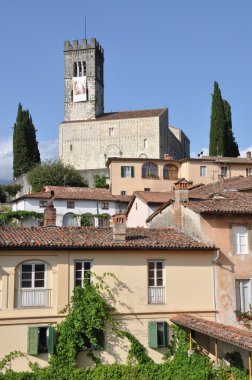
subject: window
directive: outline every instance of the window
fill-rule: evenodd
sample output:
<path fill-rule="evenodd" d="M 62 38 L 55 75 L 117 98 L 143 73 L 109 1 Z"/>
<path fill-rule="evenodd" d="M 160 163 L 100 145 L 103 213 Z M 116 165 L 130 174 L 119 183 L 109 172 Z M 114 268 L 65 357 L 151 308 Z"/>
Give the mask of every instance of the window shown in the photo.
<path fill-rule="evenodd" d="M 144 188 L 145 193 L 146 192 L 150 192 L 151 189 L 149 188 Z"/>
<path fill-rule="evenodd" d="M 122 178 L 129 177 L 134 178 L 134 167 L 132 166 L 121 166 L 121 176 Z"/>
<path fill-rule="evenodd" d="M 101 202 L 101 209 L 106 210 L 110 209 L 109 208 L 109 203 L 107 202 Z"/>
<path fill-rule="evenodd" d="M 71 143 L 70 145 L 70 151 L 74 150 L 73 149 L 73 147 Z"/>
<path fill-rule="evenodd" d="M 72 227 L 77 227 L 80 223 L 80 218 L 76 215 L 73 213 L 69 212 L 63 216 L 62 224 L 63 226 Z"/>
<path fill-rule="evenodd" d="M 165 165 L 163 169 L 163 175 L 164 179 L 177 179 L 178 177 L 178 170 L 176 166 L 175 165 L 171 165 L 167 164 L 169 165 Z"/>
<path fill-rule="evenodd" d="M 53 326 L 49 326 L 35 327 L 34 326 L 28 328 L 28 351 L 27 349 L 28 354 L 33 355 L 37 355 L 40 353 L 48 353 L 53 354 L 54 352 L 54 341 L 55 341 L 54 337 L 55 335 Z"/>
<path fill-rule="evenodd" d="M 149 344 L 148 344 L 150 348 L 155 348 L 168 347 L 168 327 L 167 322 L 149 322 L 148 327 L 148 340 Z"/>
<path fill-rule="evenodd" d="M 100 330 L 96 329 L 93 331 L 94 337 L 95 337 L 97 342 L 95 346 L 91 344 L 90 340 L 83 334 L 82 337 L 84 342 L 84 346 L 83 349 L 86 350 L 102 350 L 104 349 L 104 345 L 105 335 L 103 330 Z"/>
<path fill-rule="evenodd" d="M 236 292 L 236 308 L 237 310 L 241 310 L 241 312 L 250 312 L 250 302 L 251 304 L 250 297 L 250 280 L 246 279 L 247 280 L 235 280 Z"/>
<path fill-rule="evenodd" d="M 156 164 L 149 162 L 150 163 L 145 163 L 142 167 L 142 178 L 158 178 L 158 166 Z"/>
<path fill-rule="evenodd" d="M 148 303 L 151 304 L 164 304 L 165 302 L 165 297 L 164 276 L 164 262 L 162 261 L 149 261 L 148 264 Z"/>
<path fill-rule="evenodd" d="M 112 127 L 110 128 L 109 129 L 109 135 L 110 137 L 114 135 L 114 128 Z"/>
<path fill-rule="evenodd" d="M 84 61 L 82 62 L 83 66 L 83 76 L 86 76 L 86 62 Z"/>
<path fill-rule="evenodd" d="M 76 261 L 75 264 L 75 287 L 78 286 L 84 287 L 84 279 L 85 279 L 90 282 L 91 280 L 91 272 L 90 274 L 92 262 L 90 261 Z"/>
<path fill-rule="evenodd" d="M 233 251 L 234 254 L 248 254 L 248 231 L 247 226 L 239 225 L 233 225 L 232 228 Z"/>
<path fill-rule="evenodd" d="M 40 200 L 39 203 L 39 207 L 44 208 L 47 206 L 47 201 L 45 200 Z"/>
<path fill-rule="evenodd" d="M 73 69 L 73 77 L 77 77 L 77 62 L 74 62 Z"/>
<path fill-rule="evenodd" d="M 227 166 L 222 166 L 221 169 L 221 174 L 220 172 L 221 176 L 226 177 L 227 177 Z"/>
<path fill-rule="evenodd" d="M 47 265 L 43 262 L 31 262 L 29 261 L 22 264 L 20 268 L 19 277 L 19 287 L 17 291 L 17 307 L 21 308 L 38 307 L 50 307 L 50 290 L 46 288 L 47 278 L 46 273 Z"/>
<path fill-rule="evenodd" d="M 205 177 L 206 175 L 206 166 L 200 166 L 200 176 Z"/>
<path fill-rule="evenodd" d="M 147 149 L 148 147 L 148 139 L 144 139 L 144 148 Z"/>
<path fill-rule="evenodd" d="M 98 218 L 98 227 L 109 227 L 110 225 L 110 216 L 105 214 L 101 214 L 105 216 Z"/>
<path fill-rule="evenodd" d="M 246 176 L 252 176 L 252 168 L 246 168 Z"/>
<path fill-rule="evenodd" d="M 121 191 L 121 195 L 124 196 L 126 195 L 126 191 L 122 190 L 124 191 Z"/>
<path fill-rule="evenodd" d="M 67 201 L 67 208 L 75 208 L 75 202 L 73 201 Z"/>

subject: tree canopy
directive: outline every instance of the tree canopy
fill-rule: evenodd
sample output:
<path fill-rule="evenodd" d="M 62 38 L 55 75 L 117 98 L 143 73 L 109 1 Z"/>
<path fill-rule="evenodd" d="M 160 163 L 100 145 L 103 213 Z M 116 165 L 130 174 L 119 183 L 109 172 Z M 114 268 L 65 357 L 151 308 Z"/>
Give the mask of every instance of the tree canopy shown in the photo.
<path fill-rule="evenodd" d="M 43 187 L 47 185 L 56 186 L 68 186 L 83 187 L 87 187 L 87 182 L 79 173 L 75 168 L 70 165 L 64 165 L 61 161 L 47 160 L 37 165 L 29 171 L 28 176 L 28 180 L 32 187 L 32 191 L 36 192 L 41 191 Z"/>
<path fill-rule="evenodd" d="M 14 125 L 13 140 L 13 173 L 14 179 L 22 174 L 26 173 L 36 164 L 40 162 L 40 155 L 36 138 L 36 131 L 32 119 L 28 110 L 23 110 L 20 102 L 18 106 L 18 111 L 16 121 Z"/>
<path fill-rule="evenodd" d="M 239 151 L 238 146 L 235 140 L 232 129 L 232 125 L 231 106 L 227 101 L 222 99 L 221 91 L 217 82 L 215 80 L 214 85 L 214 92 L 212 96 L 211 122 L 210 131 L 210 137 L 209 152 L 210 156 L 220 156 L 235 157 L 239 156 Z"/>

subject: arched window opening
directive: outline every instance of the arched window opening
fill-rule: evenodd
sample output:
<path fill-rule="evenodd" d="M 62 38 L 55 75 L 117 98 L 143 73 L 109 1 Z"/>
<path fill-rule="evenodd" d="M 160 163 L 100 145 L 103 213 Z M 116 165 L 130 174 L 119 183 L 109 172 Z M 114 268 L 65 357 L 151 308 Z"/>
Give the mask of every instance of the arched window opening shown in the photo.
<path fill-rule="evenodd" d="M 70 227 L 75 227 L 79 226 L 79 218 L 73 213 L 68 213 L 64 215 L 63 220 L 63 226 Z"/>
<path fill-rule="evenodd" d="M 145 163 L 142 167 L 142 178 L 158 178 L 158 166 L 155 164 L 151 162 L 147 163 Z"/>
<path fill-rule="evenodd" d="M 177 179 L 178 177 L 178 170 L 176 166 L 174 165 L 170 165 L 168 164 L 164 166 L 163 171 L 163 178 L 166 179 Z"/>

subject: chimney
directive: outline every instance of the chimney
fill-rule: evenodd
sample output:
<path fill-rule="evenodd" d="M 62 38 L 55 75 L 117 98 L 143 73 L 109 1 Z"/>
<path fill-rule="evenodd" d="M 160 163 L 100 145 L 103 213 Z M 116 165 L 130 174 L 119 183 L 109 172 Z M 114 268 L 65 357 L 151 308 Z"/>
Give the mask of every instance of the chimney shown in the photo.
<path fill-rule="evenodd" d="M 47 205 L 44 211 L 44 221 L 43 225 L 44 227 L 51 226 L 56 226 L 56 210 L 53 205 L 54 191 L 51 191 L 51 198 L 47 201 Z"/>
<path fill-rule="evenodd" d="M 246 153 L 246 157 L 247 159 L 251 159 L 251 151 L 247 151 Z"/>
<path fill-rule="evenodd" d="M 173 156 L 171 156 L 168 154 L 164 154 L 164 160 L 173 160 Z"/>
<path fill-rule="evenodd" d="M 116 242 L 120 243 L 125 242 L 126 238 L 126 215 L 124 214 L 115 214 L 113 218 L 113 241 Z"/>
<path fill-rule="evenodd" d="M 183 178 L 175 182 L 175 194 L 174 213 L 175 224 L 179 230 L 183 229 L 182 228 L 182 222 L 181 203 L 183 202 L 187 202 L 189 198 L 188 197 L 189 190 L 188 189 L 191 184 L 192 186 L 192 181 L 187 181 L 187 180 Z"/>

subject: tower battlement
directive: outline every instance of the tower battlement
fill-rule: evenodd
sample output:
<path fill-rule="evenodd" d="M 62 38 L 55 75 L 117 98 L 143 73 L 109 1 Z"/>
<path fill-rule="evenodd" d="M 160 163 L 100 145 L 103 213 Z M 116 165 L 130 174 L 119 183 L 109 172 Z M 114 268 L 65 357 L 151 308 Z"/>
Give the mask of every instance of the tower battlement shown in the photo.
<path fill-rule="evenodd" d="M 79 50 L 93 49 L 97 49 L 102 55 L 103 56 L 104 55 L 104 51 L 102 47 L 95 38 L 91 38 L 90 41 L 90 43 L 88 43 L 87 39 L 83 38 L 85 39 L 81 39 L 81 41 L 77 40 L 73 40 L 72 43 L 69 41 L 68 40 L 64 42 L 64 51 Z"/>

